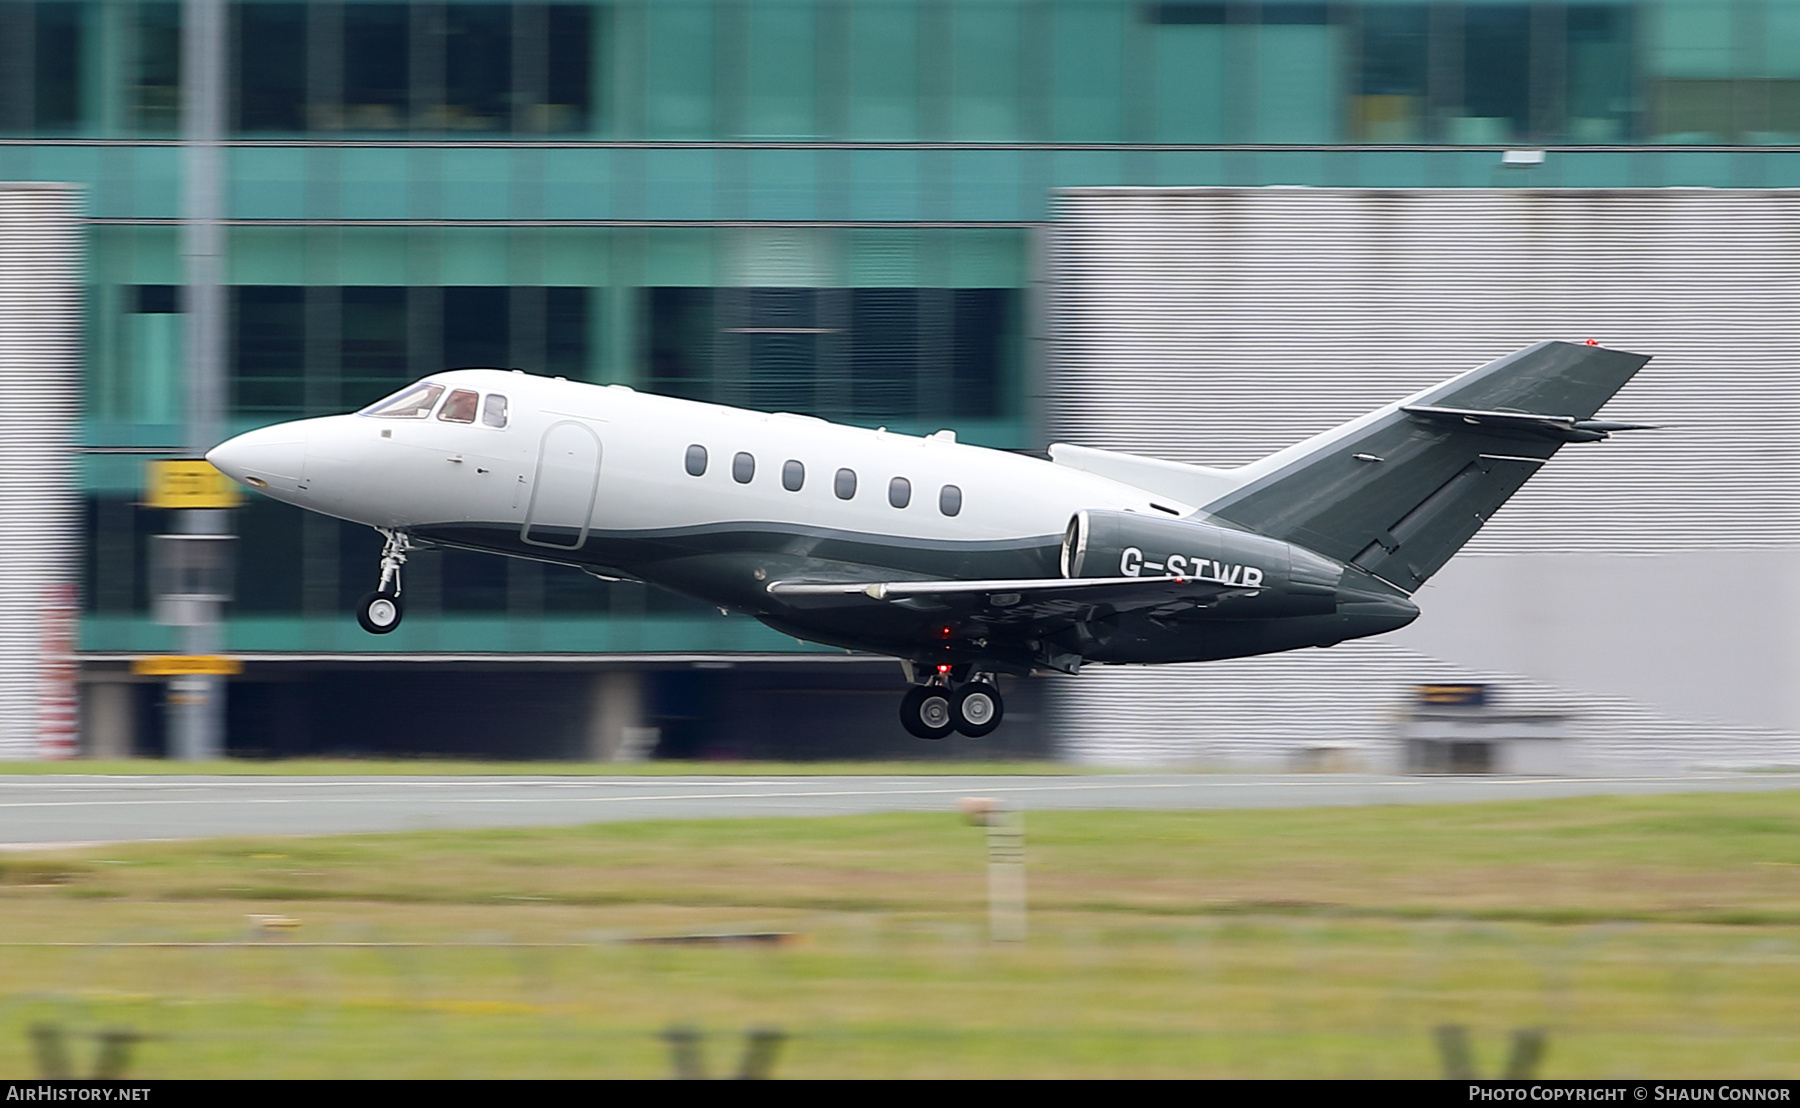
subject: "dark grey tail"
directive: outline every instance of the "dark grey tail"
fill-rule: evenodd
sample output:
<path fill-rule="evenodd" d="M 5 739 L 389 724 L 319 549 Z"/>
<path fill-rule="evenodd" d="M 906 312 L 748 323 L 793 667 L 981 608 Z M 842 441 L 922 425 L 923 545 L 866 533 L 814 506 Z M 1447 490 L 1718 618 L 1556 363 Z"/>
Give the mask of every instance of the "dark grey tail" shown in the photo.
<path fill-rule="evenodd" d="M 1591 417 L 1649 360 L 1649 356 L 1562 342 L 1540 342 L 1251 465 L 1249 482 L 1205 507 L 1206 514 L 1353 564 L 1410 592 L 1426 582 L 1564 443 L 1596 441 L 1635 425 L 1596 421 Z"/>

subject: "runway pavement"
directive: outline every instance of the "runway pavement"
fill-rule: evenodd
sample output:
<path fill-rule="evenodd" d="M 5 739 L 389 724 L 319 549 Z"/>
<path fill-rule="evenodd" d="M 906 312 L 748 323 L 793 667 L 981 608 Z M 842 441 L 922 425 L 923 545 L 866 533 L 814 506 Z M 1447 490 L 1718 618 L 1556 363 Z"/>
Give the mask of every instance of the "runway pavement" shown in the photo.
<path fill-rule="evenodd" d="M 1075 776 L 561 777 L 352 777 L 0 776 L 0 849 L 65 844 L 246 835 L 298 835 L 459 828 L 565 825 L 620 820 L 833 815 L 905 811 L 951 811 L 964 796 L 988 796 L 1026 810 L 1289 808 L 1685 792 L 1800 790 L 1800 774 L 1718 774 L 1674 777 L 1594 778 L 1412 777 L 1367 775 L 1112 774 Z"/>

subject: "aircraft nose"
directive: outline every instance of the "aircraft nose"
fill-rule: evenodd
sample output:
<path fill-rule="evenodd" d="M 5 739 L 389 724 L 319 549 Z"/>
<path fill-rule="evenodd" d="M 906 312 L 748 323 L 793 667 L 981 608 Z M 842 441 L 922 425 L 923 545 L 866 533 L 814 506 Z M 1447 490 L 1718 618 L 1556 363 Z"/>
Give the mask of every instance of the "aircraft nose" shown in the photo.
<path fill-rule="evenodd" d="M 296 423 L 266 427 L 237 436 L 213 448 L 205 457 L 209 462 L 235 480 L 259 489 L 297 489 L 304 485 L 307 444 L 307 430 Z"/>

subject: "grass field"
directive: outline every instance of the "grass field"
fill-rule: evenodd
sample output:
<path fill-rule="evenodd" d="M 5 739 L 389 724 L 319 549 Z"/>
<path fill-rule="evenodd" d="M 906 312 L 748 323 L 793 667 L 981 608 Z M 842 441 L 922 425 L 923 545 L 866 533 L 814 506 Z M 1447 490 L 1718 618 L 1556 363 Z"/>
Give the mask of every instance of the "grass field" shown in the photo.
<path fill-rule="evenodd" d="M 151 1035 L 133 1053 L 132 1076 L 642 1077 L 670 1072 L 664 1030 L 686 1024 L 706 1031 L 711 1069 L 730 1072 L 751 1026 L 783 1029 L 776 1076 L 1439 1076 L 1434 1027 L 1466 1025 L 1482 1072 L 1498 1073 L 1507 1037 L 1517 1028 L 1544 1028 L 1550 1041 L 1540 1076 L 1800 1078 L 1800 792 L 1293 811 L 1028 813 L 1029 941 L 993 944 L 985 937 L 985 834 L 952 814 L 611 824 L 582 828 L 146 844 L 0 857 L 0 1077 L 34 1076 L 28 1028 L 50 1022 L 82 1034 L 120 1025 Z M 718 932 L 789 932 L 780 944 L 665 945 L 630 940 Z M 295 930 L 254 939 L 247 916 L 297 918 Z M 74 1048 L 83 1069 L 95 1050 L 85 1037 Z"/>

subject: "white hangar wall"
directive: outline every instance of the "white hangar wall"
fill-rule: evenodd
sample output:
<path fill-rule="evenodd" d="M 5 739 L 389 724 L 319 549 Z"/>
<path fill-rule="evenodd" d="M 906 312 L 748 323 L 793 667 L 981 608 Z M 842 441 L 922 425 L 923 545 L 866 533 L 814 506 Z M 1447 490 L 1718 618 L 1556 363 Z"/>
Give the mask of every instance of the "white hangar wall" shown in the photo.
<path fill-rule="evenodd" d="M 78 521 L 73 454 L 80 393 L 81 237 L 77 190 L 66 185 L 0 183 L 0 759 L 73 756 L 76 736 L 75 639 L 77 632 Z"/>
<path fill-rule="evenodd" d="M 1596 772 L 1661 771 L 1690 765 L 1800 765 L 1800 190 L 1389 190 L 1267 189 L 1076 189 L 1058 196 L 1049 241 L 1047 421 L 1052 439 L 1219 466 L 1243 463 L 1541 338 L 1588 339 L 1655 357 L 1603 412 L 1673 426 L 1562 450 L 1416 598 L 1424 615 L 1403 632 L 1323 650 L 1192 666 L 1092 669 L 1055 685 L 1063 750 L 1083 762 L 1279 764 L 1306 747 L 1349 741 L 1382 750 L 1415 682 L 1487 679 L 1506 707 L 1570 711 L 1580 767 Z"/>

